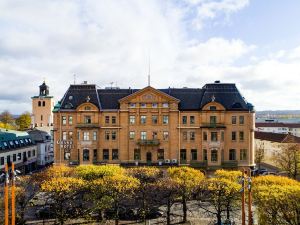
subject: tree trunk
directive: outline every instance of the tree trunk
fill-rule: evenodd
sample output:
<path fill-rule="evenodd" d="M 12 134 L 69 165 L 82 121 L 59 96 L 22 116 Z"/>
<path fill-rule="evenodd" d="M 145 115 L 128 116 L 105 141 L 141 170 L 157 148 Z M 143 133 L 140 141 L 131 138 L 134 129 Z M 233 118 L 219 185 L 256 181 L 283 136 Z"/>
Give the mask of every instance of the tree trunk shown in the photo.
<path fill-rule="evenodd" d="M 171 204 L 170 199 L 168 199 L 167 204 L 167 225 L 170 225 L 171 223 L 170 218 Z"/>
<path fill-rule="evenodd" d="M 187 222 L 187 203 L 186 196 L 183 196 L 182 199 L 183 213 L 183 222 L 182 220 L 183 223 Z"/>
<path fill-rule="evenodd" d="M 221 216 L 221 214 L 219 212 L 217 215 L 217 223 L 218 225 L 222 225 Z"/>

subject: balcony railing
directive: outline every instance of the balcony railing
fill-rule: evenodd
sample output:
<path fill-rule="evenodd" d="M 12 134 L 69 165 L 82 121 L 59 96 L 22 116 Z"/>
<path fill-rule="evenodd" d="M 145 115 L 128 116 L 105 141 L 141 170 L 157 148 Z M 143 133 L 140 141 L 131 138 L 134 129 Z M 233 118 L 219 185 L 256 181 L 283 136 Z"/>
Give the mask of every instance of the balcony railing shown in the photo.
<path fill-rule="evenodd" d="M 76 126 L 76 128 L 100 128 L 100 125 L 96 123 L 78 123 Z"/>
<path fill-rule="evenodd" d="M 156 146 L 160 145 L 160 143 L 159 139 L 139 139 L 137 142 L 138 145 L 145 146 Z"/>
<path fill-rule="evenodd" d="M 222 167 L 225 168 L 237 168 L 238 166 L 238 161 L 236 160 L 232 160 L 228 161 L 222 161 Z"/>
<path fill-rule="evenodd" d="M 202 123 L 200 127 L 203 128 L 226 128 L 225 124 L 219 123 Z"/>

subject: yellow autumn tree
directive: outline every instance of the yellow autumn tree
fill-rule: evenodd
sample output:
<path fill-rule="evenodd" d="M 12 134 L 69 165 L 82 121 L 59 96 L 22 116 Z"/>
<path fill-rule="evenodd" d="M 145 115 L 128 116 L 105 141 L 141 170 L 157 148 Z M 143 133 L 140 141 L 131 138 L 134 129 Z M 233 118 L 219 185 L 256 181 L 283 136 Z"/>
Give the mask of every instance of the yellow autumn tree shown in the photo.
<path fill-rule="evenodd" d="M 167 169 L 167 177 L 169 177 L 178 185 L 179 189 L 179 195 L 181 199 L 182 206 L 183 212 L 183 222 L 185 223 L 187 220 L 187 202 L 191 197 L 196 188 L 200 185 L 201 182 L 204 178 L 204 174 L 198 170 L 188 167 L 172 167 Z"/>
<path fill-rule="evenodd" d="M 157 199 L 156 197 L 156 193 L 152 191 L 155 185 L 155 183 L 161 176 L 162 178 L 162 172 L 160 169 L 153 167 L 134 167 L 136 168 L 131 168 L 127 170 L 127 174 L 134 177 L 139 180 L 140 184 L 139 187 L 135 193 L 135 200 L 133 204 L 134 205 L 138 208 L 138 217 L 139 217 L 144 221 L 146 220 L 150 213 L 154 211 L 156 206 Z"/>
<path fill-rule="evenodd" d="M 79 178 L 69 177 L 58 176 L 51 179 L 47 180 L 41 184 L 41 190 L 46 193 L 46 197 L 51 201 L 47 203 L 50 203 L 51 209 L 54 213 L 59 224 L 63 225 L 66 220 L 74 217 L 78 216 L 80 207 L 77 206 L 78 201 L 76 201 L 76 197 L 81 190 L 85 187 L 85 181 Z"/>
<path fill-rule="evenodd" d="M 292 225 L 296 225 L 300 224 L 300 182 L 285 177 L 275 176 L 261 176 L 253 179 L 253 186 L 254 200 L 257 207 L 258 216 L 259 220 L 259 224 L 265 225 L 270 224 Z"/>
<path fill-rule="evenodd" d="M 92 184 L 92 189 L 96 189 L 97 191 L 101 191 L 103 194 L 103 200 L 105 200 L 107 207 L 109 206 L 113 211 L 113 216 L 115 220 L 115 225 L 119 224 L 119 212 L 122 201 L 126 200 L 126 199 L 131 197 L 134 195 L 135 191 L 139 186 L 139 180 L 133 177 L 122 174 L 115 174 L 117 175 L 110 176 L 106 176 L 102 178 L 93 181 Z"/>

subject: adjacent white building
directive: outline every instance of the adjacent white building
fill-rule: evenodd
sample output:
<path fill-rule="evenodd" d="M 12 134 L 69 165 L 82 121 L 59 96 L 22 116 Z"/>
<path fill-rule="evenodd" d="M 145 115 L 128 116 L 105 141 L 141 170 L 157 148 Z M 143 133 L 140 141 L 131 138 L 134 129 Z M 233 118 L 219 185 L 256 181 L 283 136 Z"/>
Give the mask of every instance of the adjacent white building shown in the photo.
<path fill-rule="evenodd" d="M 256 123 L 256 131 L 263 132 L 275 133 L 284 134 L 288 134 L 288 133 L 298 137 L 300 137 L 300 123 L 288 123 L 270 122 L 265 122 L 263 123 Z"/>

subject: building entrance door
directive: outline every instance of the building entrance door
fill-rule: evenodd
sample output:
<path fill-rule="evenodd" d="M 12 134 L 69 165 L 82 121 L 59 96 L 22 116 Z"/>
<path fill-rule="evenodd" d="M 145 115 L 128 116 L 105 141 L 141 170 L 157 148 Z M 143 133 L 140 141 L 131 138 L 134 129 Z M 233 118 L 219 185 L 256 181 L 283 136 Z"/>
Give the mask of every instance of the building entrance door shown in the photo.
<path fill-rule="evenodd" d="M 151 152 L 147 152 L 146 155 L 146 159 L 147 163 L 151 163 L 152 161 L 152 153 Z"/>

